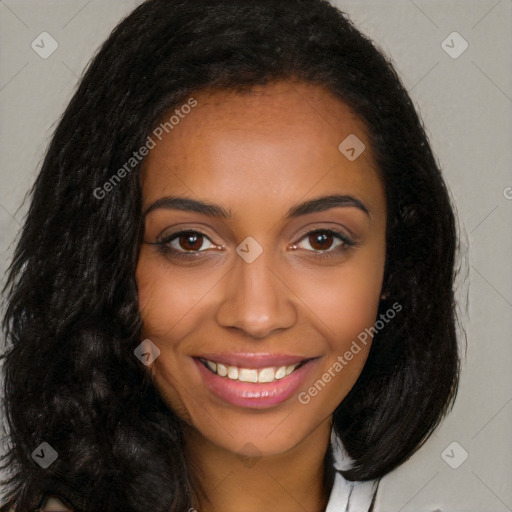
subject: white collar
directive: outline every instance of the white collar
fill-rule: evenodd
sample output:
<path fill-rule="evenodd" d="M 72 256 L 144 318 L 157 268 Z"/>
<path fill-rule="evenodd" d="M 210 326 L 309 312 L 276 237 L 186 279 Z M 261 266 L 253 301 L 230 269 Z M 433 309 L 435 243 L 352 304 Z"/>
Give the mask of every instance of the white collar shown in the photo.
<path fill-rule="evenodd" d="M 325 512 L 368 512 L 370 508 L 374 494 L 378 484 L 377 480 L 352 482 L 345 479 L 340 473 L 336 472 L 336 474 L 334 482 Z M 348 455 L 341 441 L 335 433 L 333 428 L 331 432 L 331 443 L 333 448 L 334 462 L 334 468 L 338 470 L 350 468 L 351 459 Z"/>

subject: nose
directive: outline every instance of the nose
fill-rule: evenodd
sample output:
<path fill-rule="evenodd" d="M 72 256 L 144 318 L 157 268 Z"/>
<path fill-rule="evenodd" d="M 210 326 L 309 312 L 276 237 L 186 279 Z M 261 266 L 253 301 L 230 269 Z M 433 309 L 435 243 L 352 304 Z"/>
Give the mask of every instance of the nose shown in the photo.
<path fill-rule="evenodd" d="M 224 280 L 223 298 L 217 310 L 216 318 L 218 323 L 225 328 L 236 328 L 251 338 L 262 339 L 277 331 L 292 327 L 297 322 L 297 311 L 293 291 L 293 283 L 288 283 L 276 265 L 272 264 L 264 251 L 253 263 L 248 263 L 241 258 L 237 256 L 231 271 Z"/>

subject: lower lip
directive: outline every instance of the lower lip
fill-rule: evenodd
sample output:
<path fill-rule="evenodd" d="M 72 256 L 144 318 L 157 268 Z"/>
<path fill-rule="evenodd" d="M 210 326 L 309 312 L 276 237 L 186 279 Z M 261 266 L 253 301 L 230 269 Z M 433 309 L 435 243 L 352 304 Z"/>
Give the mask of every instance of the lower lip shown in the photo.
<path fill-rule="evenodd" d="M 219 398 L 235 406 L 248 408 L 259 409 L 269 408 L 278 405 L 286 400 L 303 384 L 311 370 L 317 360 L 311 360 L 284 378 L 268 383 L 259 383 L 243 382 L 225 377 L 221 377 L 207 369 L 198 359 L 194 358 L 194 361 L 208 389 Z"/>

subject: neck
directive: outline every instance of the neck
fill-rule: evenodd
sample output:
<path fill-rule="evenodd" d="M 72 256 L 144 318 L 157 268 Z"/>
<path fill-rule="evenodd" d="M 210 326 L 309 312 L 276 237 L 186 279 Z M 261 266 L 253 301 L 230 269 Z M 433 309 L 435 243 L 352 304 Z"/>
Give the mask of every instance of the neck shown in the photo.
<path fill-rule="evenodd" d="M 261 458 L 242 457 L 210 442 L 197 431 L 188 426 L 185 430 L 185 451 L 193 482 L 196 509 L 202 512 L 260 512 L 264 510 L 278 510 L 282 512 L 295 512 L 299 509 L 314 512 L 324 512 L 331 488 L 333 475 L 331 471 L 325 472 L 324 464 L 332 462 L 328 452 L 331 430 L 331 418 L 329 417 L 294 448 L 285 453 Z"/>

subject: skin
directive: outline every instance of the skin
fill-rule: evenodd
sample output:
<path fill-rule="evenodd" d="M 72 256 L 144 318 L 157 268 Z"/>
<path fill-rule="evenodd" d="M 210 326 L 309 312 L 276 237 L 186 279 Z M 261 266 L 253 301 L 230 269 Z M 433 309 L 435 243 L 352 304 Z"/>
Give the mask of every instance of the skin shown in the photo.
<path fill-rule="evenodd" d="M 149 368 L 155 384 L 170 407 L 185 421 L 186 456 L 207 496 L 196 495 L 196 508 L 201 511 L 254 512 L 277 510 L 287 512 L 324 510 L 330 492 L 322 487 L 323 461 L 330 437 L 333 412 L 354 385 L 366 361 L 371 341 L 305 406 L 298 401 L 296 394 L 276 406 L 257 410 L 232 405 L 209 393 L 191 356 L 208 352 L 262 352 L 317 357 L 298 392 L 307 391 L 347 351 L 360 332 L 374 324 L 382 291 L 386 246 L 386 199 L 365 127 L 347 106 L 319 85 L 285 81 L 253 88 L 251 92 L 204 91 L 194 95 L 199 104 L 154 146 L 145 160 L 141 177 L 144 211 L 164 196 L 177 196 L 218 204 L 231 213 L 230 219 L 213 218 L 200 213 L 155 207 L 145 218 L 145 234 L 136 272 L 144 334 L 160 349 L 160 355 Z M 369 214 L 354 206 L 340 206 L 287 219 L 287 211 L 299 203 L 331 194 L 350 195 L 365 204 Z M 173 239 L 172 247 L 189 255 L 180 259 L 153 244 L 164 236 L 185 229 L 206 234 L 195 246 L 185 237 Z M 250 235 L 262 246 L 263 253 L 250 265 L 235 252 L 238 245 Z M 367 147 L 354 161 L 349 161 L 337 147 L 349 134 L 355 134 Z M 330 228 L 358 243 L 339 251 L 340 240 L 324 234 Z M 323 245 L 311 232 L 324 229 Z M 319 258 L 321 252 L 331 252 L 331 257 Z"/>

